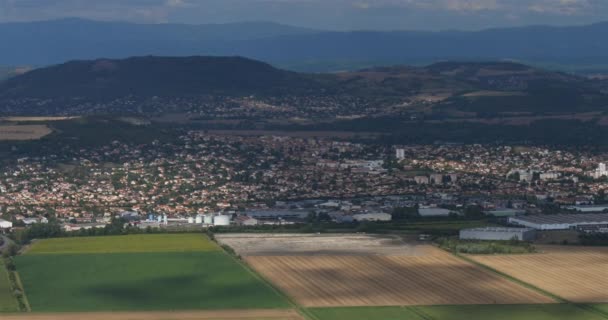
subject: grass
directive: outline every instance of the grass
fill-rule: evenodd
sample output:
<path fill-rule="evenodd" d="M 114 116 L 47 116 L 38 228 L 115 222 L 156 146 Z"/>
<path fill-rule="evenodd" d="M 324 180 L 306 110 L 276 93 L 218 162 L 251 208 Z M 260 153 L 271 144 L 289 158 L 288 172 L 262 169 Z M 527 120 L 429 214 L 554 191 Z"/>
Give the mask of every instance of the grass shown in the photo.
<path fill-rule="evenodd" d="M 1 259 L 0 260 L 0 313 L 9 312 L 18 312 L 19 308 L 18 304 L 15 298 L 12 293 L 11 288 L 10 282 L 8 277 L 8 273 Z"/>
<path fill-rule="evenodd" d="M 343 308 L 319 308 L 309 309 L 312 314 L 320 320 L 336 320 L 340 319 L 359 320 L 374 320 L 378 319 L 387 320 L 485 320 L 489 319 L 496 320 L 575 320 L 606 320 L 601 315 L 584 309 L 578 306 L 569 304 L 552 304 L 550 305 L 484 305 L 450 306 L 406 307 L 365 307 Z"/>
<path fill-rule="evenodd" d="M 289 303 L 260 280 L 256 278 L 224 252 L 175 252 L 147 253 L 65 254 L 28 254 L 17 258 L 17 266 L 33 312 L 46 312 L 176 310 L 194 310 L 288 308 Z"/>
<path fill-rule="evenodd" d="M 204 252 L 221 250 L 217 245 L 202 234 L 148 234 L 146 235 L 136 235 L 96 237 L 68 238 L 45 239 L 35 242 L 28 251 L 26 255 L 39 254 L 76 254 L 99 253 L 126 253 L 149 252 L 188 252 L 195 251 Z"/>
<path fill-rule="evenodd" d="M 525 320 L 606 320 L 601 315 L 588 311 L 575 305 L 567 304 L 556 304 L 552 305 L 498 305 L 476 306 L 447 306 L 425 307 L 416 307 L 417 310 L 431 319 L 450 320 L 480 320 L 484 319 L 501 320 L 512 320 L 512 319 Z"/>

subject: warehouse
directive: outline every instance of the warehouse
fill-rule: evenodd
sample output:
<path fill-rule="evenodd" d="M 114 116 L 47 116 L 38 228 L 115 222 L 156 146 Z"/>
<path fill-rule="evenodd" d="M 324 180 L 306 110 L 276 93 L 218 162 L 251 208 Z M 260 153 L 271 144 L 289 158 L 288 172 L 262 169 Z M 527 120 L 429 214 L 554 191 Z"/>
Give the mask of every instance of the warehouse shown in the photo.
<path fill-rule="evenodd" d="M 575 229 L 581 226 L 597 226 L 608 225 L 608 214 L 561 214 L 557 215 L 541 215 L 531 216 L 509 217 L 509 223 L 539 230 L 562 230 Z"/>
<path fill-rule="evenodd" d="M 501 240 L 506 241 L 515 239 L 521 241 L 533 241 L 536 237 L 536 230 L 529 228 L 516 228 L 494 227 L 487 227 L 485 228 L 461 229 L 459 238 L 462 240 L 491 240 L 496 241 Z"/>

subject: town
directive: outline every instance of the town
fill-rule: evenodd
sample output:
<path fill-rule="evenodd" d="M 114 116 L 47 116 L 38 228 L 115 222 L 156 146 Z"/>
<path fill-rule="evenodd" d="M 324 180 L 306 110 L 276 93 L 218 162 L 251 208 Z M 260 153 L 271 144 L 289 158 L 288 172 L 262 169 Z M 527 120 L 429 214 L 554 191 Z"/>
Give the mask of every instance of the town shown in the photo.
<path fill-rule="evenodd" d="M 162 227 L 166 225 L 213 224 L 246 226 L 307 223 L 311 214 L 336 223 L 349 223 L 367 221 L 390 221 L 399 212 L 406 212 L 411 217 L 458 217 L 472 214 L 502 217 L 532 214 L 553 214 L 573 212 L 600 213 L 608 209 L 607 154 L 536 146 L 471 145 L 459 144 L 411 145 L 388 145 L 353 142 L 343 138 L 266 135 L 223 135 L 191 130 L 172 142 L 156 142 L 144 145 L 116 141 L 103 146 L 83 148 L 65 147 L 52 154 L 17 159 L 0 172 L 0 204 L 4 226 L 21 227 L 54 219 L 62 222 L 65 231 L 105 227 L 117 215 L 141 227 Z"/>

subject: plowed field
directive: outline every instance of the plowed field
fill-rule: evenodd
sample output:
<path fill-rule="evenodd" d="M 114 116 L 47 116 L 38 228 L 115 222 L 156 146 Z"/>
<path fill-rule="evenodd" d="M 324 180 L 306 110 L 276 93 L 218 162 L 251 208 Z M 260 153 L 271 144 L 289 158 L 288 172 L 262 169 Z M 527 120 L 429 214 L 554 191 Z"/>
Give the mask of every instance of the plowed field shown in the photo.
<path fill-rule="evenodd" d="M 512 304 L 553 303 L 553 299 L 509 281 L 491 272 L 443 252 L 436 252 L 426 256 L 252 256 L 245 258 L 252 267 L 301 304 L 308 307 L 352 306 L 430 305 L 481 304 Z"/>
<path fill-rule="evenodd" d="M 608 302 L 608 248 L 555 247 L 540 247 L 543 253 L 527 255 L 489 256 L 471 256 L 474 260 L 568 300 L 574 302 Z"/>

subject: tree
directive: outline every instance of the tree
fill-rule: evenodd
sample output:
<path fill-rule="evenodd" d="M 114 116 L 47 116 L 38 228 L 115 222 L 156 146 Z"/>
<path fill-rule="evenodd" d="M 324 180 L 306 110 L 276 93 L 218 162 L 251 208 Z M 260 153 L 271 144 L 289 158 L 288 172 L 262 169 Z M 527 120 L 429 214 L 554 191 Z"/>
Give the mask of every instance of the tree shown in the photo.
<path fill-rule="evenodd" d="M 419 206 L 417 203 L 415 206 L 411 207 L 398 207 L 394 208 L 392 214 L 391 212 L 392 220 L 396 221 L 401 220 L 420 218 L 419 211 Z"/>
<path fill-rule="evenodd" d="M 468 218 L 479 218 L 485 216 L 485 214 L 482 207 L 478 205 L 470 205 L 472 206 L 467 206 L 464 211 L 464 216 Z"/>

